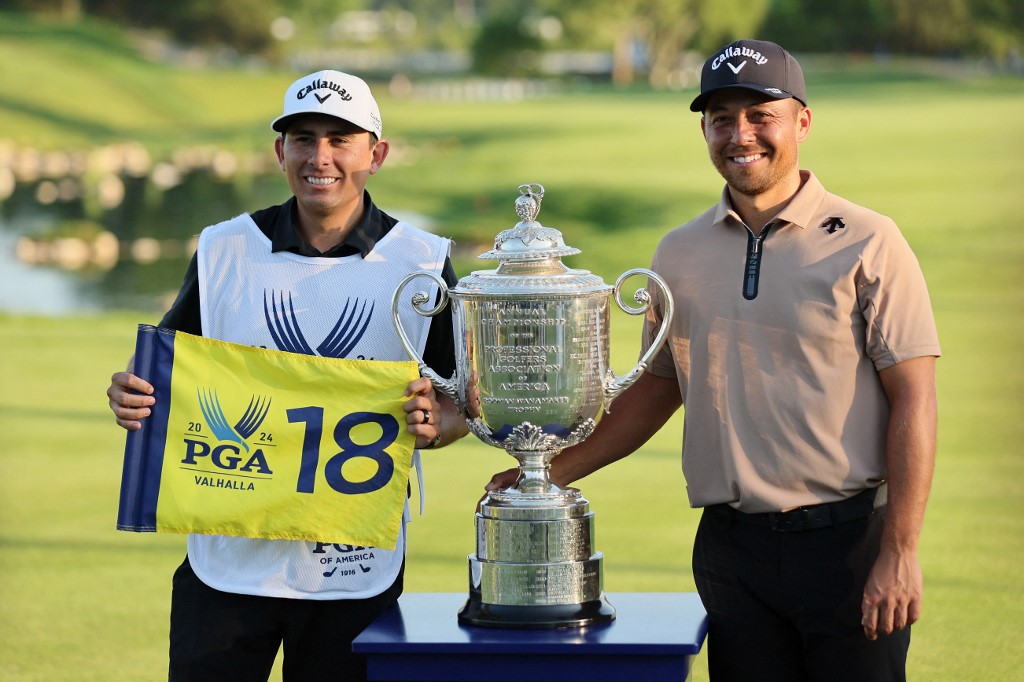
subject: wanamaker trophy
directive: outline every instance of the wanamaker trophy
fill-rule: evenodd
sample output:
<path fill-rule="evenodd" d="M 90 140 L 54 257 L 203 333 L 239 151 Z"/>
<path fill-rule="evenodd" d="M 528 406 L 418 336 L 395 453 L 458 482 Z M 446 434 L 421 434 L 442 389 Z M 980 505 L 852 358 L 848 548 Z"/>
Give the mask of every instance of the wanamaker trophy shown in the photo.
<path fill-rule="evenodd" d="M 576 488 L 558 488 L 549 478 L 550 461 L 564 449 L 586 440 L 616 396 L 636 381 L 663 344 L 672 315 L 672 297 L 663 280 L 649 269 L 633 269 L 622 274 L 613 288 L 588 271 L 567 268 L 560 259 L 581 252 L 566 245 L 560 232 L 536 222 L 545 188 L 536 184 L 523 184 L 514 205 L 520 222 L 496 236 L 494 247 L 479 258 L 498 261 L 497 270 L 475 271 L 449 289 L 441 278 L 429 272 L 410 273 L 398 286 L 393 297 L 392 318 L 406 350 L 436 389 L 452 398 L 466 418 L 470 431 L 482 442 L 509 452 L 519 463 L 520 478 L 513 488 L 488 493 L 476 513 L 477 551 L 469 556 L 469 599 L 459 614 L 460 622 L 487 627 L 548 628 L 578 627 L 613 620 L 616 611 L 603 594 L 602 554 L 593 547 L 594 521 L 588 502 Z M 638 307 L 625 306 L 619 292 L 626 278 L 642 274 L 660 288 L 665 307 L 663 323 L 650 347 L 630 373 L 617 378 L 609 366 L 609 311 L 612 292 L 619 308 L 632 315 L 642 315 L 650 306 L 650 294 L 642 287 L 633 295 Z M 444 379 L 425 364 L 405 334 L 397 313 L 405 285 L 420 277 L 432 278 L 442 293 L 436 306 L 422 290 L 412 296 L 413 307 L 420 315 L 435 316 L 451 300 L 456 344 L 456 369 L 452 379 Z"/>

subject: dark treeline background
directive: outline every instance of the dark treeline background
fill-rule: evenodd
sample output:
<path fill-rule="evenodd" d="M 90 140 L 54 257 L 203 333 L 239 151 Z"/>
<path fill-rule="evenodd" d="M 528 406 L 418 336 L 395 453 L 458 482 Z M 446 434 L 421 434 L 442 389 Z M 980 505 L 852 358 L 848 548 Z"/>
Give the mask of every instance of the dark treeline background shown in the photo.
<path fill-rule="evenodd" d="M 773 40 L 797 52 L 934 57 L 980 61 L 997 71 L 1021 72 L 1024 46 L 1024 0 L 590 0 L 578 4 L 555 0 L 231 0 L 224 2 L 185 0 L 0 0 L 0 8 L 59 17 L 68 22 L 98 19 L 145 31 L 177 45 L 215 50 L 236 59 L 257 59 L 270 64 L 294 64 L 315 51 L 344 50 L 403 52 L 414 54 L 463 54 L 462 70 L 491 76 L 530 76 L 554 68 L 551 55 L 560 55 L 562 69 L 598 72 L 620 85 L 642 78 L 655 87 L 674 86 L 682 65 L 737 37 L 756 37 Z"/>

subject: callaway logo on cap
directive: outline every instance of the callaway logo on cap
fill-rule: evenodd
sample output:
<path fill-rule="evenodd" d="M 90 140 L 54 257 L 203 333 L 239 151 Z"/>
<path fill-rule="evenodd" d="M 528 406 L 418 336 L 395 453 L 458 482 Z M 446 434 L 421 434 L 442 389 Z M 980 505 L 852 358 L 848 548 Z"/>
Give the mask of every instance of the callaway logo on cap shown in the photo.
<path fill-rule="evenodd" d="M 776 99 L 795 98 L 806 106 L 806 91 L 802 70 L 798 62 L 782 47 L 772 42 L 751 40 L 738 40 L 720 49 L 704 63 L 701 75 L 701 92 L 690 105 L 690 111 L 703 112 L 710 94 L 728 88 L 743 88 L 757 91 Z"/>
<path fill-rule="evenodd" d="M 374 133 L 378 138 L 382 137 L 382 123 L 378 106 L 372 95 L 368 85 L 358 77 L 337 71 L 323 70 L 298 79 L 288 89 L 284 98 L 283 114 L 272 122 L 272 128 L 278 132 L 284 132 L 294 117 L 309 114 L 321 114 L 335 117 L 352 123 L 367 131 Z"/>

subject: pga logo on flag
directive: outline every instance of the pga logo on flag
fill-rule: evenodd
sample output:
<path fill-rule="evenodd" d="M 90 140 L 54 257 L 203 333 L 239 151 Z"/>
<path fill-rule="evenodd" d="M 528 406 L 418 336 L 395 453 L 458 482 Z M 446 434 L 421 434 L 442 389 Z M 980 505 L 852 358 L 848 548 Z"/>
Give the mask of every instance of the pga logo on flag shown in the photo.
<path fill-rule="evenodd" d="M 154 386 L 156 403 L 141 429 L 127 434 L 117 528 L 122 530 L 213 534 L 274 539 L 287 539 L 394 548 L 399 531 L 415 440 L 404 428 L 404 387 L 418 376 L 417 363 L 339 359 L 247 347 L 140 324 L 136 350 L 136 373 Z"/>
<path fill-rule="evenodd" d="M 190 424 L 190 430 L 195 431 L 197 438 L 184 440 L 188 447 L 183 463 L 198 466 L 198 458 L 209 457 L 212 464 L 219 469 L 272 474 L 262 448 L 255 449 L 245 464 L 239 467 L 241 450 L 230 442 L 238 443 L 248 455 L 250 451 L 248 440 L 265 420 L 270 406 L 270 399 L 262 396 L 253 396 L 244 414 L 234 426 L 230 425 L 221 407 L 216 391 L 198 389 L 198 402 L 208 430 L 221 444 L 212 449 L 207 439 L 198 439 L 204 427 L 198 422 Z M 260 437 L 261 444 L 269 443 L 273 436 L 265 432 Z"/>

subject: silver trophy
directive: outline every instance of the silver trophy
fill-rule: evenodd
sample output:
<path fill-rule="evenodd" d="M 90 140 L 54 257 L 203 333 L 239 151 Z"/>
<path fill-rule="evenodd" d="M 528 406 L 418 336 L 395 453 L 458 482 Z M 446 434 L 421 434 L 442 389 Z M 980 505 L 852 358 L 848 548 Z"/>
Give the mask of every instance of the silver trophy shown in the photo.
<path fill-rule="evenodd" d="M 634 383 L 663 344 L 672 315 L 672 298 L 664 281 L 649 269 L 629 269 L 612 288 L 591 272 L 566 268 L 560 258 L 581 252 L 565 244 L 560 232 L 536 222 L 545 189 L 538 184 L 523 184 L 514 205 L 521 222 L 497 235 L 494 248 L 479 258 L 499 261 L 496 271 L 475 271 L 449 289 L 441 278 L 429 272 L 410 273 L 396 288 L 392 308 L 393 320 L 405 349 L 436 389 L 452 398 L 464 415 L 471 432 L 484 443 L 508 451 L 519 463 L 520 478 L 514 487 L 489 493 L 476 514 L 477 552 L 469 556 L 470 597 L 458 617 L 464 623 L 492 627 L 549 628 L 582 626 L 612 620 L 616 613 L 603 594 L 601 568 L 604 555 L 593 548 L 594 524 L 588 501 L 575 488 L 559 489 L 549 478 L 550 461 L 564 449 L 580 443 L 592 433 L 600 416 L 618 394 Z M 645 314 L 651 302 L 647 289 L 640 289 L 633 295 L 638 307 L 626 306 L 619 291 L 627 277 L 644 274 L 662 291 L 665 320 L 645 355 L 627 375 L 617 378 L 609 367 L 609 301 L 613 290 L 618 307 L 632 315 Z M 410 342 L 397 315 L 405 285 L 420 277 L 430 277 L 441 289 L 440 301 L 433 306 L 425 292 L 416 292 L 410 301 L 420 315 L 434 316 L 452 300 L 457 369 L 451 379 L 442 378 L 426 364 Z"/>

